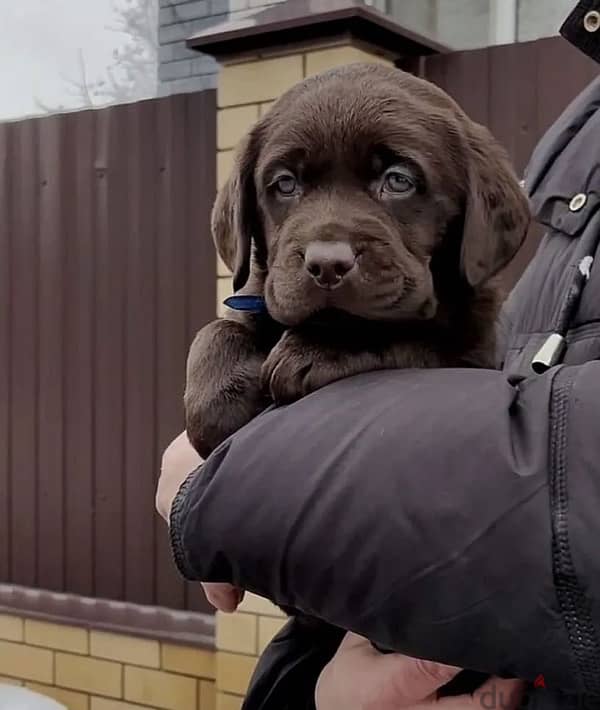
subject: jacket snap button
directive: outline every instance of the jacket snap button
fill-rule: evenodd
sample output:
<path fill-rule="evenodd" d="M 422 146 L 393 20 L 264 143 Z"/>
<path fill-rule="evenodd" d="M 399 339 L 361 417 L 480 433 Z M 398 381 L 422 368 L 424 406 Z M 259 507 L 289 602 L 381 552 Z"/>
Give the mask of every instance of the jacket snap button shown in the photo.
<path fill-rule="evenodd" d="M 588 11 L 584 17 L 584 22 L 583 20 L 585 30 L 589 32 L 596 32 L 600 27 L 600 12 L 596 11 Z"/>
<path fill-rule="evenodd" d="M 578 211 L 583 208 L 587 201 L 587 196 L 583 193 L 578 193 L 570 200 L 569 207 L 570 211 L 574 212 Z"/>

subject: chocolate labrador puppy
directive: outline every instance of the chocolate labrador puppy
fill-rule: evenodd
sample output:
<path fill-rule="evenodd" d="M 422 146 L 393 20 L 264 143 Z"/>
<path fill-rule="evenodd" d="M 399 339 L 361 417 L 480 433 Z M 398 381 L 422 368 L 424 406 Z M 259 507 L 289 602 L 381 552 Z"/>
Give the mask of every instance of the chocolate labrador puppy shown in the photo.
<path fill-rule="evenodd" d="M 374 64 L 352 64 L 309 78 L 285 93 L 253 128 L 239 149 L 233 172 L 215 202 L 212 221 L 213 235 L 219 254 L 234 274 L 234 300 L 243 308 L 205 326 L 196 336 L 189 353 L 185 398 L 186 425 L 191 442 L 203 457 L 270 404 L 288 404 L 338 379 L 371 370 L 414 367 L 494 367 L 494 326 L 500 299 L 494 276 L 512 259 L 525 238 L 529 223 L 528 204 L 505 154 L 485 128 L 471 121 L 452 99 L 433 84 L 397 69 Z"/>
<path fill-rule="evenodd" d="M 234 274 L 235 297 L 228 302 L 242 308 L 205 326 L 197 335 L 189 353 L 185 402 L 187 432 L 192 443 L 203 458 L 271 403 L 288 404 L 338 379 L 371 370 L 414 367 L 494 367 L 494 326 L 500 299 L 494 276 L 512 259 L 525 238 L 529 223 L 528 204 L 504 153 L 486 129 L 472 122 L 451 98 L 435 86 L 398 69 L 356 63 L 308 79 L 288 91 L 252 129 L 238 151 L 232 175 L 215 202 L 212 224 L 217 251 Z M 485 676 L 464 671 L 440 693 L 453 696 L 476 689 Z M 316 646 L 328 626 L 301 614 L 299 621 L 312 627 Z"/>

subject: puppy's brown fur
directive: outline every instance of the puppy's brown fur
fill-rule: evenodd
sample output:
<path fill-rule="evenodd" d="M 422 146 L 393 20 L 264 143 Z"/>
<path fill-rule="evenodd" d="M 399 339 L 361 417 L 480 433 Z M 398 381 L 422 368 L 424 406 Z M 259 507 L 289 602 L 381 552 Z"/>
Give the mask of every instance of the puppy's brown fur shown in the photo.
<path fill-rule="evenodd" d="M 529 222 L 528 206 L 505 154 L 486 129 L 472 122 L 450 97 L 433 85 L 398 69 L 356 63 L 308 79 L 288 91 L 255 126 L 239 148 L 233 174 L 218 196 L 213 213 L 213 235 L 219 254 L 234 273 L 234 287 L 237 293 L 264 294 L 269 315 L 233 314 L 200 330 L 189 352 L 185 405 L 188 435 L 202 457 L 271 403 L 289 403 L 337 379 L 370 370 L 413 367 L 494 366 L 494 326 L 499 300 L 493 277 L 514 257 L 526 234 Z M 334 244 L 352 258 L 352 269 L 334 289 L 319 286 L 307 260 L 316 245 L 327 251 Z"/>

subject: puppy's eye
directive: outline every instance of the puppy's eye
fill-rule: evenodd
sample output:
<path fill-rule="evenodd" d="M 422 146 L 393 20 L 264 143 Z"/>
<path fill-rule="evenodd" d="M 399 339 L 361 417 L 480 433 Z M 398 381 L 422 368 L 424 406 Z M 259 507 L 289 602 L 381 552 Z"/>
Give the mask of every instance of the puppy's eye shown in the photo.
<path fill-rule="evenodd" d="M 298 182 L 292 173 L 282 173 L 275 178 L 273 184 L 279 194 L 286 197 L 293 196 L 298 192 Z"/>
<path fill-rule="evenodd" d="M 404 170 L 397 168 L 389 168 L 384 175 L 383 184 L 383 190 L 386 192 L 396 194 L 405 194 L 413 191 L 416 187 L 414 178 Z"/>

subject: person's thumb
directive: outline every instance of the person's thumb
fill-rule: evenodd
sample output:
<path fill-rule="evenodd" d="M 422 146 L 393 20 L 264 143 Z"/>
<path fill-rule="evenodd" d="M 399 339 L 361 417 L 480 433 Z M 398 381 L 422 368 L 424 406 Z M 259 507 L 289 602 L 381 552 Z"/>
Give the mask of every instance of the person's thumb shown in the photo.
<path fill-rule="evenodd" d="M 390 679 L 394 686 L 394 693 L 398 699 L 411 703 L 428 699 L 440 688 L 454 678 L 462 669 L 457 667 L 425 660 L 412 658 L 404 656 L 396 656 L 390 655 L 389 660 L 397 666 L 395 670 L 390 669 Z"/>

